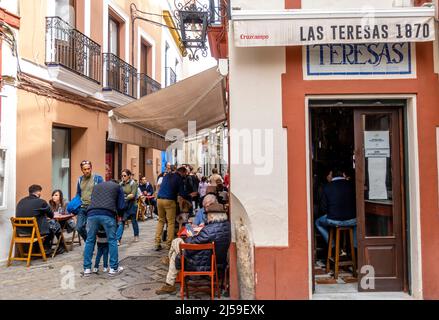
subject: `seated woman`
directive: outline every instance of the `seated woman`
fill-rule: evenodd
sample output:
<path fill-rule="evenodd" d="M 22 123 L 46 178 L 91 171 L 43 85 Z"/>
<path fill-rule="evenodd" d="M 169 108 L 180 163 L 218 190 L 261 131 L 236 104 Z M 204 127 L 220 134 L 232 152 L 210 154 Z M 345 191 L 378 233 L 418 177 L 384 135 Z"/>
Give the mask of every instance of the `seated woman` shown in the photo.
<path fill-rule="evenodd" d="M 177 238 L 172 241 L 171 247 L 169 253 L 169 268 L 165 285 L 156 291 L 157 295 L 166 294 L 171 294 L 176 291 L 175 282 L 178 272 L 181 268 L 180 255 L 180 251 L 179 247 L 182 242 L 193 244 L 205 244 L 214 242 L 216 255 L 217 267 L 220 274 L 227 265 L 227 255 L 231 239 L 231 226 L 227 215 L 224 211 L 223 206 L 219 204 L 213 204 L 206 207 L 207 213 L 207 225 L 195 236 L 184 239 Z M 197 251 L 185 250 L 185 270 L 192 271 L 206 271 L 211 270 L 210 250 L 203 250 Z"/>
<path fill-rule="evenodd" d="M 67 214 L 67 209 L 66 211 L 67 203 L 64 199 L 62 190 L 54 190 L 52 193 L 51 199 L 49 200 L 49 204 L 54 214 Z M 61 225 L 67 230 L 68 233 L 74 232 L 76 225 L 73 219 L 73 218 L 66 221 L 61 221 Z"/>
<path fill-rule="evenodd" d="M 212 194 L 208 194 L 210 195 L 205 196 L 203 200 L 203 206 L 197 213 L 192 223 L 193 225 L 198 226 L 203 226 L 206 224 L 207 220 L 207 215 L 204 209 L 213 204 L 217 204 L 218 202 L 216 196 Z"/>

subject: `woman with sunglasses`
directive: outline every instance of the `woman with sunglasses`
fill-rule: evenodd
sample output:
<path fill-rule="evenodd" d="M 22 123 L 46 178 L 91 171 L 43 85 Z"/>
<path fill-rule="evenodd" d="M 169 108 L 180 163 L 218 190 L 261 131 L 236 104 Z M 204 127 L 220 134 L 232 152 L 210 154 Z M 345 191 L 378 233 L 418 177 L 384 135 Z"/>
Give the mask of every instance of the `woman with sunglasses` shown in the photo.
<path fill-rule="evenodd" d="M 120 245 L 121 239 L 123 235 L 125 222 L 130 218 L 132 223 L 134 234 L 134 241 L 137 242 L 139 241 L 139 229 L 136 217 L 137 207 L 136 209 L 137 192 L 138 186 L 136 182 L 131 178 L 132 174 L 130 170 L 126 169 L 121 172 L 122 180 L 120 184 L 124 192 L 125 204 L 121 221 L 119 223 L 117 231 L 117 235 L 118 245 Z"/>

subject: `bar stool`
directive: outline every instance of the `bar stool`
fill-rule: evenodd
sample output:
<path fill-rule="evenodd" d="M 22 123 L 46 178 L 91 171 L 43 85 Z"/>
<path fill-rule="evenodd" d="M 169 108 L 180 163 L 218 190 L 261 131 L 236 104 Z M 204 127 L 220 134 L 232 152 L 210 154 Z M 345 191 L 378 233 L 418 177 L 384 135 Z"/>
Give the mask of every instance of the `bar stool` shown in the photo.
<path fill-rule="evenodd" d="M 343 227 L 335 226 L 330 228 L 329 238 L 328 245 L 328 253 L 326 267 L 326 272 L 329 274 L 331 261 L 334 265 L 334 279 L 338 279 L 339 269 L 340 266 L 352 266 L 353 270 L 353 276 L 355 277 L 357 276 L 356 267 L 356 258 L 354 246 L 354 238 L 353 234 L 354 226 Z M 346 244 L 346 236 L 349 235 L 351 255 L 351 259 L 344 261 L 340 261 L 340 243 L 341 233 L 344 237 L 344 241 Z M 335 232 L 335 260 L 332 256 L 332 244 L 334 237 L 334 230 Z"/>

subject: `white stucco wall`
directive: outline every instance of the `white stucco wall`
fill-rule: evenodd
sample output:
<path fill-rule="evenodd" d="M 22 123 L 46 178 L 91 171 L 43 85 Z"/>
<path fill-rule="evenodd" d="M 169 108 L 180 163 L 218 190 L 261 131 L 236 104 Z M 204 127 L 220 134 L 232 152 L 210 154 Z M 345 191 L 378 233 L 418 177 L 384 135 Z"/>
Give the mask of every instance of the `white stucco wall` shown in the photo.
<path fill-rule="evenodd" d="M 365 7 L 379 9 L 386 9 L 394 7 L 411 6 L 413 5 L 413 0 L 302 0 L 302 9 L 327 9 L 331 10 L 336 9 L 355 9 Z"/>
<path fill-rule="evenodd" d="M 232 0 L 230 1 L 232 10 L 235 8 L 240 8 L 243 10 L 275 10 L 284 9 L 285 7 L 285 0 L 268 0 L 270 1 L 264 0 Z"/>
<path fill-rule="evenodd" d="M 4 206 L 0 207 L 0 264 L 2 264 L 7 258 L 12 232 L 11 224 L 9 219 L 15 215 L 16 181 L 16 149 L 17 97 L 16 90 L 12 85 L 5 84 L 1 91 L 1 131 L 0 146 L 6 149 L 6 161 L 4 170 L 5 182 L 5 201 Z M 16 59 L 12 55 L 10 47 L 5 43 L 2 44 L 2 76 L 15 78 L 16 74 Z"/>
<path fill-rule="evenodd" d="M 230 37 L 229 41 L 230 73 L 230 122 L 231 152 L 230 156 L 232 192 L 232 221 L 235 225 L 242 217 L 250 232 L 252 240 L 255 246 L 288 246 L 288 199 L 287 138 L 286 130 L 282 126 L 282 104 L 281 77 L 285 70 L 285 47 L 257 48 L 236 48 Z M 257 4 L 267 9 L 284 9 L 284 1 L 241 1 L 232 1 L 232 7 L 239 6 L 253 9 L 258 8 Z M 272 168 L 269 174 L 258 174 L 259 170 L 266 164 L 267 169 L 271 168 L 269 162 Z M 264 149 L 258 150 L 262 143 L 255 139 L 260 131 Z M 243 137 L 248 134 L 247 140 L 239 139 L 239 134 Z M 262 157 L 257 156 L 260 150 Z M 234 36 L 231 31 L 229 37 Z"/>

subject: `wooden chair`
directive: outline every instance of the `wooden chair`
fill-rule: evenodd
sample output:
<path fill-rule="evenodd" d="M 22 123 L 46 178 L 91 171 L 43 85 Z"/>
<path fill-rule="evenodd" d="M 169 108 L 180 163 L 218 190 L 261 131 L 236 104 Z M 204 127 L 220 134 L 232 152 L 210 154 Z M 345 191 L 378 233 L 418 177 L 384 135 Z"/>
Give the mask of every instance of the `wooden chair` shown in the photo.
<path fill-rule="evenodd" d="M 72 237 L 70 242 L 68 243 L 71 244 L 73 248 L 73 245 L 74 243 L 78 243 L 80 247 L 82 245 L 81 242 L 81 237 L 77 231 L 76 232 L 76 227 L 73 231 Z M 77 241 L 75 241 L 75 236 L 77 236 Z"/>
<path fill-rule="evenodd" d="M 138 208 L 137 206 L 137 211 L 136 216 L 137 214 L 137 220 L 140 221 L 145 221 L 145 213 L 147 208 L 143 200 L 142 201 L 142 197 L 139 197 L 137 202 Z"/>
<path fill-rule="evenodd" d="M 329 235 L 328 248 L 328 253 L 326 267 L 326 272 L 329 273 L 331 261 L 334 265 L 334 279 L 338 279 L 339 269 L 340 266 L 352 266 L 353 272 L 353 276 L 355 277 L 357 276 L 356 267 L 356 257 L 355 253 L 353 232 L 354 226 L 348 227 L 331 227 Z M 340 261 L 340 244 L 341 232 L 344 236 L 344 240 L 346 243 L 346 236 L 349 235 L 351 256 L 349 260 L 344 261 Z M 334 237 L 334 230 L 335 232 L 335 258 L 332 257 L 332 244 Z"/>
<path fill-rule="evenodd" d="M 185 289 L 187 298 L 189 298 L 188 282 L 184 279 L 189 276 L 210 276 L 210 290 L 211 300 L 214 300 L 215 292 L 215 287 L 218 294 L 218 298 L 220 298 L 219 282 L 218 278 L 218 274 L 216 264 L 216 258 L 214 242 L 206 244 L 190 244 L 182 243 L 180 244 L 181 256 L 180 284 L 180 289 L 181 299 L 184 300 L 184 295 Z M 184 268 L 184 254 L 185 250 L 193 250 L 197 251 L 206 250 L 212 250 L 211 261 L 211 271 L 186 271 Z M 197 291 L 203 291 L 198 289 Z"/>
<path fill-rule="evenodd" d="M 31 266 L 30 265 L 31 257 L 41 256 L 45 262 L 47 260 L 42 240 L 46 237 L 45 236 L 41 237 L 40 233 L 36 218 L 16 218 L 12 217 L 11 220 L 13 231 L 10 247 L 7 266 L 9 267 L 13 260 L 27 261 L 27 267 Z M 32 229 L 30 235 L 20 236 L 17 231 L 17 227 Z M 12 257 L 12 253 L 14 244 L 16 244 L 19 252 L 21 257 Z M 33 247 L 36 242 L 39 244 L 40 253 L 32 253 Z M 28 244 L 29 246 L 28 252 L 24 256 L 23 247 L 24 244 Z"/>

